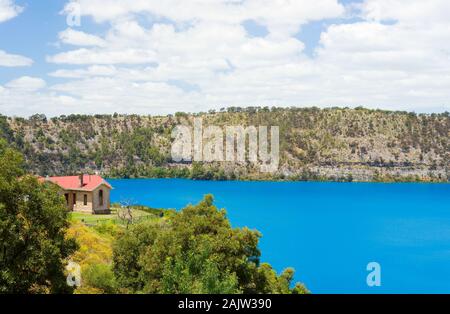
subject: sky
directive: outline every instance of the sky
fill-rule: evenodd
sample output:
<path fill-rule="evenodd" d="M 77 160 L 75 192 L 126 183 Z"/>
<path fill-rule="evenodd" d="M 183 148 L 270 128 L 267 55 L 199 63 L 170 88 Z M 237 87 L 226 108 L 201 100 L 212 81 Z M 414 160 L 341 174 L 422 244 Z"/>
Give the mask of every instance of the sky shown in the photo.
<path fill-rule="evenodd" d="M 0 114 L 27 117 L 38 112 L 53 116 L 65 114 L 129 113 L 140 114 L 167 114 L 179 111 L 196 112 L 232 106 L 272 106 L 365 107 L 426 113 L 450 111 L 450 1 L 444 0 L 132 0 L 0 0 Z"/>

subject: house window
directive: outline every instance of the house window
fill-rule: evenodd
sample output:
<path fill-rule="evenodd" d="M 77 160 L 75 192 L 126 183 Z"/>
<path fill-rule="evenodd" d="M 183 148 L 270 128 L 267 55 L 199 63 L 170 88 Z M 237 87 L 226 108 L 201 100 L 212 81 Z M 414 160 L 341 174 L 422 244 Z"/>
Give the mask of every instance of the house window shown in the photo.
<path fill-rule="evenodd" d="M 73 205 L 76 205 L 76 193 L 73 193 Z"/>
<path fill-rule="evenodd" d="M 67 193 L 65 194 L 64 195 L 66 200 L 66 204 L 69 205 L 69 194 Z"/>
<path fill-rule="evenodd" d="M 87 200 L 87 194 L 84 194 L 84 205 L 86 206 L 88 201 Z"/>
<path fill-rule="evenodd" d="M 103 206 L 103 190 L 99 190 L 99 205 L 102 206 Z"/>

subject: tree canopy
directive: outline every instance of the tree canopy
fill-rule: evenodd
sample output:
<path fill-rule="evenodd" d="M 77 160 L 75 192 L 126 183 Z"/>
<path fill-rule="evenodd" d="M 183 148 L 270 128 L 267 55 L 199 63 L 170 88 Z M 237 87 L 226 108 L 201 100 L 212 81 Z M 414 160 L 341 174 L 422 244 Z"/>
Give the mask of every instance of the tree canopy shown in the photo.
<path fill-rule="evenodd" d="M 24 163 L 23 158 L 19 153 L 8 147 L 5 141 L 0 140 L 0 293 L 56 293 L 71 292 L 71 288 L 66 283 L 66 277 L 64 271 L 64 261 L 76 248 L 75 240 L 65 239 L 65 232 L 68 225 L 66 208 L 63 199 L 59 194 L 54 186 L 40 183 L 35 177 L 24 175 L 23 168 Z"/>
<path fill-rule="evenodd" d="M 196 206 L 190 205 L 165 220 L 145 222 L 131 227 L 116 242 L 113 247 L 113 270 L 119 285 L 128 292 L 137 293 L 306 293 L 307 289 L 301 283 L 291 288 L 294 273 L 292 269 L 286 269 L 279 277 L 269 264 L 260 263 L 260 252 L 258 248 L 260 233 L 246 228 L 232 228 L 224 210 L 218 210 L 213 204 L 213 197 L 209 194 Z"/>

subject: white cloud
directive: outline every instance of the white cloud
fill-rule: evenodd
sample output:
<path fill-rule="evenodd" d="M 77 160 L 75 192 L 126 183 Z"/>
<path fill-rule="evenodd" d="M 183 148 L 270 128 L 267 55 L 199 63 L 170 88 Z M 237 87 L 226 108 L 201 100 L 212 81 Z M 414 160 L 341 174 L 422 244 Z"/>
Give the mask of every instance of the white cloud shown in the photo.
<path fill-rule="evenodd" d="M 59 84 L 49 87 L 46 91 L 41 90 L 21 89 L 16 86 L 10 86 L 0 87 L 0 113 L 10 115 L 29 116 L 35 113 L 44 113 L 50 116 L 75 113 L 93 114 L 97 113 L 128 112 L 140 114 L 161 113 L 165 114 L 172 113 L 180 108 L 192 111 L 196 111 L 196 105 L 202 98 L 197 92 L 186 93 L 180 89 L 164 82 L 132 82 L 116 78 L 94 77 L 75 81 L 65 84 Z"/>
<path fill-rule="evenodd" d="M 431 0 L 427 1 L 419 0 L 411 0 L 407 1 L 403 0 L 367 0 L 360 5 L 363 17 L 364 17 L 370 20 L 379 21 L 393 20 L 409 24 L 418 24 L 429 23 L 433 24 L 440 23 L 448 23 L 448 13 L 450 9 L 450 2 L 446 0 Z"/>
<path fill-rule="evenodd" d="M 271 66 L 288 62 L 298 58 L 304 48 L 304 44 L 292 36 L 299 31 L 301 25 L 310 21 L 341 16 L 345 9 L 335 0 L 318 0 L 313 2 L 305 0 L 281 0 L 277 1 L 261 0 L 232 1 L 228 0 L 195 0 L 191 1 L 169 0 L 165 1 L 77 0 L 81 7 L 82 15 L 93 17 L 98 22 L 109 21 L 111 28 L 104 38 L 95 37 L 94 43 L 101 43 L 100 47 L 78 49 L 60 53 L 46 58 L 49 62 L 65 64 L 158 64 L 161 71 L 178 68 L 183 72 L 187 65 L 211 65 L 211 68 L 191 69 L 203 76 L 208 72 L 212 73 L 218 70 L 216 65 L 220 64 L 221 70 L 228 70 L 233 67 L 246 67 Z M 252 18 L 265 26 L 270 30 L 268 38 L 251 38 L 241 23 Z M 156 22 L 150 28 L 139 25 L 136 15 L 145 15 L 150 19 L 167 19 L 163 22 Z M 63 31 L 62 42 L 75 42 L 67 39 L 67 34 Z M 69 37 L 80 37 L 80 34 L 71 32 Z M 176 71 L 169 70 L 176 76 L 172 79 L 177 79 Z M 88 40 L 76 40 L 79 44 Z M 84 38 L 89 35 L 82 32 Z M 66 8 L 70 7 L 71 1 Z"/>
<path fill-rule="evenodd" d="M 0 87 L 0 112 L 3 114 L 10 115 L 29 116 L 35 113 L 45 112 L 50 114 L 52 106 L 62 106 L 62 100 L 60 96 L 53 95 L 50 93 L 43 91 L 46 85 L 45 81 L 39 78 L 24 76 L 11 81 Z M 54 111 L 51 113 L 55 114 L 58 112 Z"/>
<path fill-rule="evenodd" d="M 94 65 L 84 69 L 78 69 L 72 70 L 62 69 L 49 73 L 50 76 L 62 78 L 80 78 L 100 76 L 113 76 L 117 72 L 115 66 L 108 66 Z"/>
<path fill-rule="evenodd" d="M 76 64 L 80 65 L 85 64 L 132 64 L 149 63 L 155 60 L 154 53 L 151 51 L 132 49 L 110 51 L 96 50 L 91 50 L 84 48 L 61 53 L 54 56 L 47 57 L 47 61 L 50 62 L 60 64 Z"/>
<path fill-rule="evenodd" d="M 10 54 L 0 49 L 0 67 L 11 67 L 26 66 L 30 66 L 33 62 L 32 60 L 26 57 L 20 55 Z M 4 22 L 11 19 L 15 17 L 22 12 L 23 8 L 19 6 L 15 5 L 14 1 L 10 0 L 0 0 L 0 23 Z"/>
<path fill-rule="evenodd" d="M 307 21 L 339 16 L 343 11 L 343 6 L 335 0 L 317 0 L 313 2 L 309 0 L 234 0 L 171 0 L 159 1 L 137 0 L 132 1 L 120 0 L 72 0 L 66 6 L 67 11 L 70 7 L 70 3 L 77 3 L 81 6 L 83 15 L 92 16 L 97 22 L 114 21 L 138 14 L 146 13 L 156 17 L 164 17 L 177 23 L 201 21 L 210 21 L 231 24 L 239 23 L 247 19 L 257 19 L 276 28 L 283 25 L 289 28 L 293 25 L 299 25 Z"/>
<path fill-rule="evenodd" d="M 103 39 L 97 36 L 85 33 L 85 32 L 75 30 L 71 28 L 69 28 L 59 33 L 59 38 L 62 43 L 78 46 L 101 46 L 99 47 L 106 45 Z"/>
<path fill-rule="evenodd" d="M 0 50 L 0 66 L 9 67 L 28 66 L 32 65 L 33 61 L 33 60 L 23 56 L 11 54 L 9 54 L 2 50 Z"/>
<path fill-rule="evenodd" d="M 0 0 L 0 23 L 4 22 L 11 19 L 15 17 L 22 12 L 23 8 L 19 6 L 15 5 L 14 1 L 12 0 Z"/>
<path fill-rule="evenodd" d="M 47 83 L 43 80 L 39 78 L 31 77 L 27 76 L 23 76 L 23 77 L 18 78 L 9 82 L 5 85 L 7 89 L 8 88 L 12 90 L 25 91 L 36 91 L 45 87 Z"/>
<path fill-rule="evenodd" d="M 63 47 L 61 52 L 47 57 L 48 61 L 65 67 L 48 74 L 64 80 L 59 84 L 21 93 L 6 84 L 0 92 L 0 111 L 11 110 L 24 115 L 43 111 L 48 114 L 125 112 L 150 114 L 180 111 L 198 111 L 230 105 L 325 106 L 365 106 L 374 108 L 425 111 L 437 111 L 450 110 L 450 22 L 444 13 L 450 11 L 450 2 L 442 0 L 367 0 L 352 7 L 360 20 L 347 20 L 344 8 L 335 0 L 298 1 L 278 0 L 168 0 L 162 1 L 80 0 L 82 13 L 107 27 L 102 36 L 68 28 L 59 34 L 60 43 L 79 47 Z M 305 55 L 305 43 L 296 34 L 306 23 L 340 17 L 339 22 L 327 26 L 320 36 L 320 42 L 313 57 Z M 267 37 L 251 37 L 242 22 L 251 19 L 268 29 Z"/>

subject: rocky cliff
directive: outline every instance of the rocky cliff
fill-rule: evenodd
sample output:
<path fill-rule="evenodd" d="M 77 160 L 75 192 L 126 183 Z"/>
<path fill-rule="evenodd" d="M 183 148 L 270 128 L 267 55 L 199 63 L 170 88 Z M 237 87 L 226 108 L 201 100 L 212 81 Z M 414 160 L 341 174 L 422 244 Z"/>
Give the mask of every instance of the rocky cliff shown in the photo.
<path fill-rule="evenodd" d="M 85 172 L 100 172 L 107 176 L 134 177 L 189 177 L 197 179 L 278 179 L 384 181 L 448 181 L 450 176 L 450 117 L 448 113 L 431 115 L 363 109 L 273 108 L 232 108 L 223 111 L 194 114 L 178 113 L 170 116 L 100 115 L 93 116 L 75 115 L 50 118 L 38 114 L 27 119 L 1 116 L 1 136 L 25 154 L 31 172 L 42 175 L 58 175 Z M 222 127 L 235 125 L 250 126 L 280 126 L 280 164 L 277 172 L 270 174 L 262 173 L 251 163 L 240 164 L 229 162 L 199 163 L 176 163 L 171 160 L 172 131 L 175 126 L 181 124 L 191 126 L 195 117 L 202 118 L 204 127 L 211 125 Z"/>

